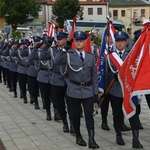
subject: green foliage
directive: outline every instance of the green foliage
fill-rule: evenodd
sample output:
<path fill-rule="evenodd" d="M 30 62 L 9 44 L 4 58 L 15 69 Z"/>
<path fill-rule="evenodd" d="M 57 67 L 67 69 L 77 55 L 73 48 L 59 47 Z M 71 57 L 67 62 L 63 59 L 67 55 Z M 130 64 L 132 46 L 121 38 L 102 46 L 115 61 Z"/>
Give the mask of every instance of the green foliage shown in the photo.
<path fill-rule="evenodd" d="M 12 39 L 21 39 L 22 37 L 21 38 L 21 33 L 19 32 L 13 32 L 12 35 Z"/>
<path fill-rule="evenodd" d="M 79 3 L 79 0 L 56 0 L 54 4 L 53 6 L 52 4 L 52 13 L 56 16 L 58 17 L 56 21 L 57 21 L 61 29 L 62 28 L 63 28 L 64 21 L 67 19 L 72 19 L 79 13 L 77 12 L 81 12 L 82 8 L 81 10 L 81 7 Z M 83 13 L 80 14 L 83 15 Z"/>
<path fill-rule="evenodd" d="M 35 3 L 35 0 L 1 0 L 0 3 L 0 15 L 1 17 L 5 17 L 7 23 L 11 25 L 12 25 L 13 30 L 15 31 L 16 28 L 18 23 L 22 24 L 26 22 L 26 18 L 27 19 L 29 15 L 35 17 L 39 16 L 38 15 L 38 11 L 40 10 L 40 5 Z"/>
<path fill-rule="evenodd" d="M 94 38 L 94 42 L 97 46 L 101 46 L 101 39 L 100 38 L 95 36 Z"/>

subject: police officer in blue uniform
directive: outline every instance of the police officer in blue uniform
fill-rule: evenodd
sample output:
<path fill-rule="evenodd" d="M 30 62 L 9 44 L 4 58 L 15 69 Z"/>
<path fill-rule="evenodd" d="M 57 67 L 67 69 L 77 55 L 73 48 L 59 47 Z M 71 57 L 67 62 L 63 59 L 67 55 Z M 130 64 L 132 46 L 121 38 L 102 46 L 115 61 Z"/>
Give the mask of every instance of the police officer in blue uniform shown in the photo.
<path fill-rule="evenodd" d="M 30 56 L 34 48 L 35 49 L 37 50 L 38 49 L 37 47 L 37 43 L 38 45 L 41 41 L 41 37 L 37 36 L 33 36 L 33 40 L 34 44 L 32 48 L 29 48 L 29 64 L 30 64 L 28 72 L 28 84 L 29 90 L 32 96 L 30 97 L 34 98 L 30 100 L 31 105 L 33 102 L 34 104 L 34 108 L 36 109 L 40 109 L 38 101 L 39 89 L 39 82 L 37 81 L 38 69 L 35 68 L 35 66 L 34 61 L 30 59 Z"/>
<path fill-rule="evenodd" d="M 37 58 L 39 61 L 39 70 L 38 74 L 37 79 L 39 83 L 40 90 L 42 97 L 45 109 L 46 109 L 46 120 L 50 121 L 51 119 L 52 121 L 51 114 L 51 109 L 50 111 L 51 103 L 51 83 L 50 85 L 52 70 L 51 65 L 51 61 L 46 57 L 45 56 L 42 60 L 41 57 L 42 53 L 43 53 L 48 50 L 51 45 L 52 44 L 51 39 L 50 37 L 43 37 L 42 40 L 42 48 L 38 49 L 38 53 L 35 55 L 38 55 Z"/>
<path fill-rule="evenodd" d="M 17 96 L 17 87 L 18 75 L 18 71 L 17 73 L 18 69 L 18 62 L 17 64 L 18 58 L 16 57 L 12 57 L 11 55 L 15 52 L 16 52 L 18 47 L 19 41 L 18 39 L 14 39 L 12 42 L 12 46 L 10 50 L 10 66 L 9 68 L 11 76 L 13 90 L 14 92 L 14 98 L 18 97 Z"/>
<path fill-rule="evenodd" d="M 69 79 L 67 89 L 67 94 L 73 109 L 73 124 L 75 129 L 76 135 L 76 143 L 81 146 L 85 146 L 87 145 L 83 138 L 82 137 L 80 130 L 80 114 L 81 104 L 83 107 L 85 116 L 87 131 L 88 129 L 89 140 L 88 144 L 89 148 L 93 148 L 94 149 L 99 148 L 99 145 L 95 142 L 94 135 L 94 127 L 93 108 L 94 100 L 95 100 L 98 94 L 98 82 L 95 65 L 95 59 L 93 54 L 85 52 L 84 47 L 86 43 L 87 36 L 84 32 L 80 31 L 76 31 L 74 34 L 76 50 L 68 50 L 67 54 L 66 52 L 67 51 L 63 50 L 56 56 L 55 60 L 55 64 L 59 64 L 64 62 L 64 64 L 65 64 L 67 60 L 68 66 L 67 72 L 69 76 Z"/>
<path fill-rule="evenodd" d="M 19 64 L 18 69 L 18 78 L 20 90 L 22 94 L 23 98 L 24 101 L 22 102 L 26 103 L 28 102 L 27 99 L 27 92 L 26 94 L 27 90 L 26 88 L 27 86 L 27 77 L 29 64 L 28 59 L 29 52 L 28 47 L 29 42 L 28 39 L 22 39 L 21 41 L 21 45 L 19 45 L 19 48 L 12 54 L 10 55 L 13 57 L 18 57 L 18 61 L 17 63 Z"/>
<path fill-rule="evenodd" d="M 122 109 L 123 97 L 121 86 L 118 80 L 117 79 L 117 73 L 111 72 L 110 73 L 111 75 L 109 76 L 111 79 L 116 78 L 116 80 L 110 89 L 109 93 L 108 95 L 111 102 L 111 104 L 113 112 L 113 116 L 114 126 L 116 133 L 116 143 L 119 145 L 125 145 L 125 143 L 122 137 L 121 130 L 122 125 L 124 117 Z M 126 49 L 125 50 L 126 46 L 128 37 L 128 34 L 122 31 L 120 32 L 116 32 L 114 36 L 116 41 L 116 48 L 115 52 L 119 55 L 122 60 L 124 61 L 128 54 L 130 50 Z M 137 121 L 137 114 L 134 115 L 134 116 L 129 119 L 132 131 L 133 136 L 133 140 L 132 147 L 135 148 L 143 148 L 143 147 L 140 143 L 138 139 L 139 129 L 139 125 Z M 114 70 L 115 71 L 117 70 L 113 63 L 111 63 L 111 66 Z"/>

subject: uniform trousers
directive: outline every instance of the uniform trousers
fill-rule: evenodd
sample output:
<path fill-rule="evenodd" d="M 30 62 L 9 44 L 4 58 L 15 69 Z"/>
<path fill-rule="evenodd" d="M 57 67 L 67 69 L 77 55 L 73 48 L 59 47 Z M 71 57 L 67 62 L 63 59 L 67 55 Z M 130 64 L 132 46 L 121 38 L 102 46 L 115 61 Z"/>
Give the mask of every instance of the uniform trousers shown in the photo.
<path fill-rule="evenodd" d="M 27 98 L 26 94 L 27 82 L 27 74 L 23 74 L 19 73 L 18 77 L 19 85 L 23 98 L 26 99 Z"/>
<path fill-rule="evenodd" d="M 102 121 L 103 123 L 107 123 L 107 118 L 109 106 L 110 99 L 109 101 L 109 96 L 106 95 L 106 96 L 103 102 L 102 103 L 100 109 L 101 107 L 101 111 Z"/>
<path fill-rule="evenodd" d="M 88 98 L 84 99 L 80 99 L 69 97 L 70 104 L 72 105 L 73 117 L 73 125 L 75 129 L 77 137 L 79 134 L 80 136 L 80 112 L 81 106 L 82 104 L 85 116 L 86 127 L 88 131 L 88 134 L 90 134 L 90 130 L 93 130 L 94 132 L 94 125 L 93 110 L 93 97 Z"/>
<path fill-rule="evenodd" d="M 121 128 L 123 121 L 124 117 L 122 109 L 123 99 L 123 98 L 112 96 L 114 95 L 109 94 L 108 95 L 110 98 L 112 108 L 113 112 L 113 116 L 114 126 L 116 132 L 121 132 Z M 137 105 L 136 114 L 134 116 L 129 119 L 130 125 L 132 130 L 139 130 L 140 126 L 139 117 L 139 109 Z"/>
<path fill-rule="evenodd" d="M 14 94 L 17 94 L 17 88 L 18 76 L 18 72 L 15 72 L 11 71 L 11 75 L 12 85 L 14 92 Z"/>
<path fill-rule="evenodd" d="M 2 82 L 2 66 L 0 66 L 0 82 Z"/>
<path fill-rule="evenodd" d="M 113 113 L 113 117 L 114 127 L 116 132 L 121 132 L 121 128 L 123 123 L 124 117 L 122 109 L 123 98 L 117 97 L 110 94 L 108 94 L 108 98 L 110 99 L 111 104 Z"/>
<path fill-rule="evenodd" d="M 149 108 L 150 110 L 150 94 L 146 94 L 148 95 L 145 95 L 146 100 Z"/>
<path fill-rule="evenodd" d="M 37 100 L 38 99 L 39 91 L 39 82 L 37 81 L 37 77 L 29 76 L 28 77 L 28 87 L 30 95 L 35 99 L 33 100 Z"/>
<path fill-rule="evenodd" d="M 45 83 L 39 82 L 39 86 L 43 101 L 45 108 L 46 109 L 50 109 L 51 103 L 51 96 L 50 98 L 51 94 L 51 84 L 49 83 Z"/>
<path fill-rule="evenodd" d="M 61 86 L 51 85 L 51 89 L 52 97 L 53 104 L 55 109 L 59 109 L 58 110 L 60 114 L 60 116 L 62 120 L 66 120 L 66 116 L 67 112 L 66 111 L 65 98 L 66 88 L 65 86 Z"/>
<path fill-rule="evenodd" d="M 11 79 L 11 75 L 9 69 L 5 68 L 5 72 L 7 80 L 7 85 L 10 90 L 12 87 Z"/>
<path fill-rule="evenodd" d="M 2 67 L 2 71 L 4 84 L 5 86 L 6 84 L 7 79 L 6 74 L 5 69 L 6 68 Z"/>

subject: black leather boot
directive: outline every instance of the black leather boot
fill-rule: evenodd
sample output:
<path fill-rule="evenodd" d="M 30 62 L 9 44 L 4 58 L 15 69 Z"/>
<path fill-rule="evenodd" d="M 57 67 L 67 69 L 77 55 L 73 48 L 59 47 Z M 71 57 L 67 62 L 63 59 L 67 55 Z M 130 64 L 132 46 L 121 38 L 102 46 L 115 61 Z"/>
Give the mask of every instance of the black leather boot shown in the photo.
<path fill-rule="evenodd" d="M 46 109 L 46 114 L 47 112 L 46 119 L 46 120 L 51 121 L 52 120 L 51 115 L 50 109 Z"/>
<path fill-rule="evenodd" d="M 33 104 L 35 101 L 32 95 L 30 95 L 30 104 Z"/>
<path fill-rule="evenodd" d="M 72 121 L 70 123 L 70 134 L 75 135 L 76 135 L 74 127 Z"/>
<path fill-rule="evenodd" d="M 61 120 L 61 118 L 59 113 L 57 109 L 54 109 L 54 120 L 57 121 Z"/>
<path fill-rule="evenodd" d="M 125 145 L 125 143 L 122 137 L 121 131 L 117 131 L 116 134 L 116 143 L 119 145 L 123 145 L 121 146 Z"/>
<path fill-rule="evenodd" d="M 89 133 L 89 143 L 88 144 L 89 148 L 95 149 L 99 148 L 99 145 L 95 142 L 94 135 L 94 130 L 90 130 Z"/>
<path fill-rule="evenodd" d="M 22 99 L 24 99 L 24 103 L 28 103 L 26 96 L 25 98 Z"/>
<path fill-rule="evenodd" d="M 66 119 L 64 119 L 63 121 L 62 119 L 63 125 L 63 132 L 64 132 L 68 133 L 69 131 L 69 129 L 68 124 Z"/>
<path fill-rule="evenodd" d="M 140 142 L 138 138 L 139 136 L 139 130 L 132 130 L 133 137 L 132 142 L 132 147 L 135 148 L 139 149 L 143 149 L 143 146 Z"/>
<path fill-rule="evenodd" d="M 80 146 L 87 146 L 86 142 L 84 140 L 81 135 L 82 134 L 78 134 L 77 136 L 76 134 L 76 144 L 78 144 Z"/>
<path fill-rule="evenodd" d="M 17 98 L 17 93 L 18 92 L 14 91 L 14 98 Z"/>
<path fill-rule="evenodd" d="M 35 106 L 34 104 L 35 108 L 36 109 L 40 109 L 38 102 L 38 100 L 35 100 Z"/>

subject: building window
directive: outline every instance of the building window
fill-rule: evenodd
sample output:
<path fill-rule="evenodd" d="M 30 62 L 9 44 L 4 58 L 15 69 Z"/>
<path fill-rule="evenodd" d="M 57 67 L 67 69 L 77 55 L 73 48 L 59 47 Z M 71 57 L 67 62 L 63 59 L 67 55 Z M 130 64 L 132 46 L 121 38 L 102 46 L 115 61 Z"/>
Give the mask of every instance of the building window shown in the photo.
<path fill-rule="evenodd" d="M 125 10 L 121 10 L 121 16 L 124 17 L 125 17 Z"/>
<path fill-rule="evenodd" d="M 88 15 L 93 15 L 93 8 L 88 8 Z"/>
<path fill-rule="evenodd" d="M 118 19 L 118 10 L 113 10 L 113 19 L 116 20 Z"/>
<path fill-rule="evenodd" d="M 97 13 L 98 15 L 102 15 L 102 8 L 97 8 Z"/>
<path fill-rule="evenodd" d="M 145 9 L 141 9 L 141 17 L 145 17 Z"/>
<path fill-rule="evenodd" d="M 133 10 L 133 19 L 136 20 L 138 19 L 138 10 Z"/>

